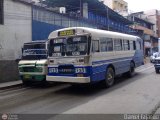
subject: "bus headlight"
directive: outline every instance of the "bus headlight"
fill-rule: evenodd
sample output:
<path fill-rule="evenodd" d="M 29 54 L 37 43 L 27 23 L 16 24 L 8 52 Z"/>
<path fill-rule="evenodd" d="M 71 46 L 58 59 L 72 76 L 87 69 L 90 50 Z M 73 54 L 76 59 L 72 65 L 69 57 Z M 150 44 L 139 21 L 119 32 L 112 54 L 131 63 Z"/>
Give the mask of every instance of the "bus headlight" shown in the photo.
<path fill-rule="evenodd" d="M 89 56 L 85 56 L 84 58 L 79 58 L 78 61 L 79 63 L 88 64 L 89 62 Z"/>
<path fill-rule="evenodd" d="M 87 64 L 89 63 L 89 56 L 85 56 L 84 59 L 84 63 Z"/>
<path fill-rule="evenodd" d="M 58 68 L 49 68 L 49 73 L 58 73 Z"/>
<path fill-rule="evenodd" d="M 86 68 L 76 68 L 75 71 L 75 73 L 86 73 Z"/>

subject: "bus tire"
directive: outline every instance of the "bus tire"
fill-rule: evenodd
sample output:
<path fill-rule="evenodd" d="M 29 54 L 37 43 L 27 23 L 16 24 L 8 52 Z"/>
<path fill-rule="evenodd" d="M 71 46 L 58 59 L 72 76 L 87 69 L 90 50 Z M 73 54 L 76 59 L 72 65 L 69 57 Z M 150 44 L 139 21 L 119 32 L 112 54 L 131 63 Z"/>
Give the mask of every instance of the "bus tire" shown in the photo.
<path fill-rule="evenodd" d="M 130 63 L 130 68 L 128 72 L 127 73 L 127 77 L 131 78 L 132 77 L 134 76 L 135 72 L 135 66 L 133 62 Z"/>
<path fill-rule="evenodd" d="M 114 83 L 115 79 L 115 75 L 114 71 L 112 67 L 108 67 L 106 71 L 105 80 L 104 81 L 105 83 L 104 84 L 106 88 L 107 88 L 111 87 Z"/>

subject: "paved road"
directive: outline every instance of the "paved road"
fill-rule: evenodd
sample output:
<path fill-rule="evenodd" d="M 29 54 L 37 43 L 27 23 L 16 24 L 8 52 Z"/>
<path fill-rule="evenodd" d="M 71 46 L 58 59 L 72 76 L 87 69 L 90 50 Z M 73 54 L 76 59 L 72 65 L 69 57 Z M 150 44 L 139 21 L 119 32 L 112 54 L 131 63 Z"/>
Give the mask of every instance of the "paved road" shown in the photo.
<path fill-rule="evenodd" d="M 97 84 L 89 87 L 74 87 L 68 84 L 59 84 L 53 85 L 49 87 L 20 87 L 14 88 L 10 90 L 0 90 L 0 113 L 5 113 L 34 114 L 43 114 L 41 113 L 50 114 L 71 113 L 78 114 L 82 113 L 89 114 L 95 114 L 99 113 L 103 114 L 130 113 L 155 113 L 159 107 L 160 103 L 160 74 L 156 74 L 154 70 L 154 66 L 149 63 L 136 69 L 136 75 L 132 78 L 125 78 L 123 77 L 117 78 L 117 83 L 112 87 L 108 89 L 101 88 L 101 85 Z"/>

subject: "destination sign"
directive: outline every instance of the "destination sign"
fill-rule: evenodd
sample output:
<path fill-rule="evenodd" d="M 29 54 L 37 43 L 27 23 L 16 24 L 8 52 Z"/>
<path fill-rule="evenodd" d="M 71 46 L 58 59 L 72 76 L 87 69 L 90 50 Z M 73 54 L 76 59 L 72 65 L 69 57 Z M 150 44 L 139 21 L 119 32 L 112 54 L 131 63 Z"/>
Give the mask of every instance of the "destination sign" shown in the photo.
<path fill-rule="evenodd" d="M 75 35 L 75 30 L 66 30 L 64 31 L 60 31 L 58 32 L 58 36 L 66 36 Z"/>

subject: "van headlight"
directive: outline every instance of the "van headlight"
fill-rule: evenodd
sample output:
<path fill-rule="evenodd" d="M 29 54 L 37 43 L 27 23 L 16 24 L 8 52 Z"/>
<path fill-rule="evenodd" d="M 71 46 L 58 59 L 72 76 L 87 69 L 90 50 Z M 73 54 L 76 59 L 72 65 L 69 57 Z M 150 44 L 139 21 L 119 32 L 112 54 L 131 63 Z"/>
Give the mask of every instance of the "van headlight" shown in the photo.
<path fill-rule="evenodd" d="M 23 68 L 21 67 L 19 67 L 19 72 L 23 72 Z"/>
<path fill-rule="evenodd" d="M 86 68 L 76 68 L 75 71 L 75 73 L 86 73 Z"/>

